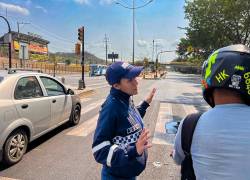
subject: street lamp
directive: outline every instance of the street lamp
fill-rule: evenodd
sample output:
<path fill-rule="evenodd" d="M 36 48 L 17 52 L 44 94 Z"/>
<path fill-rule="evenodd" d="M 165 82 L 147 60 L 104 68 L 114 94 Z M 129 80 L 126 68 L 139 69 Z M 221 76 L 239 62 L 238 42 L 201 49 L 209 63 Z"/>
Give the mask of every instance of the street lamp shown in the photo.
<path fill-rule="evenodd" d="M 12 40 L 11 31 L 10 25 L 8 21 L 4 16 L 0 16 L 0 18 L 3 18 L 6 22 L 8 26 L 8 39 L 9 43 L 8 41 L 9 49 L 9 68 L 12 68 L 11 55 L 11 44 Z"/>
<path fill-rule="evenodd" d="M 157 53 L 156 59 L 155 70 L 156 70 L 155 73 L 156 71 L 155 77 L 157 78 L 158 62 L 158 56 L 163 53 L 171 52 L 175 52 L 175 50 L 170 50 L 166 51 L 161 51 Z"/>
<path fill-rule="evenodd" d="M 132 64 L 134 64 L 135 48 L 134 44 L 135 40 L 135 9 L 137 9 L 142 8 L 146 6 L 152 2 L 154 1 L 152 0 L 150 0 L 144 4 L 140 6 L 135 7 L 135 0 L 133 0 L 132 7 L 127 6 L 117 1 L 115 1 L 115 4 L 119 5 L 125 8 L 129 9 L 133 11 L 133 45 L 132 60 Z"/>

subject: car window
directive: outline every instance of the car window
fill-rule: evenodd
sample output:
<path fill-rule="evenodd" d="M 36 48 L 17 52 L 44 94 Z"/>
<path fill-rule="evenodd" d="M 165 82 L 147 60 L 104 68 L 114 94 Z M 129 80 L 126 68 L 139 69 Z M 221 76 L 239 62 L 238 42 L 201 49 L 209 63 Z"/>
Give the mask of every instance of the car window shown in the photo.
<path fill-rule="evenodd" d="M 65 93 L 64 89 L 62 85 L 56 81 L 50 78 L 45 77 L 41 77 L 41 79 L 47 92 L 48 96 L 52 96 L 65 95 Z"/>
<path fill-rule="evenodd" d="M 0 83 L 3 81 L 4 77 L 0 76 Z"/>
<path fill-rule="evenodd" d="M 24 99 L 35 98 L 42 97 L 43 95 L 41 88 L 38 81 L 37 81 L 36 77 L 31 76 L 29 77 L 24 77 L 18 80 L 17 85 L 16 84 L 14 95 L 15 99 Z"/>

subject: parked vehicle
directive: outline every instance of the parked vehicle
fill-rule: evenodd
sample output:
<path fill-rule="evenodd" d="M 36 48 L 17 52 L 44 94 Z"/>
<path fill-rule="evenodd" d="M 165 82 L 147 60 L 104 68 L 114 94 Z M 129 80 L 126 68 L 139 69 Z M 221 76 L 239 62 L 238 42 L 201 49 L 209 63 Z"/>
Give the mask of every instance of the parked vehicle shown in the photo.
<path fill-rule="evenodd" d="M 90 75 L 90 77 L 94 76 L 98 76 L 105 75 L 106 73 L 107 66 L 105 65 L 94 64 L 90 64 L 89 68 L 90 67 L 89 77 Z"/>
<path fill-rule="evenodd" d="M 16 163 L 21 160 L 26 151 L 28 143 L 34 140 L 64 123 L 68 121 L 70 125 L 75 125 L 79 123 L 81 114 L 81 105 L 79 97 L 75 95 L 73 90 L 67 88 L 60 82 L 51 76 L 46 74 L 41 73 L 10 70 L 1 70 L 0 73 L 0 160 L 4 161 L 6 164 L 11 165 Z"/>

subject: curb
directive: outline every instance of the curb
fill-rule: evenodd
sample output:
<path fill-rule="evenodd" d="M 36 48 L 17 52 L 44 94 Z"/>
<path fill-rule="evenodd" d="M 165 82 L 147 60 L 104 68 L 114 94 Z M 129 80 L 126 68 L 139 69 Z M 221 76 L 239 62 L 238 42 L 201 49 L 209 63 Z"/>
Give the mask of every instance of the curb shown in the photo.
<path fill-rule="evenodd" d="M 74 91 L 81 99 L 81 97 L 85 97 L 85 96 L 93 94 L 95 92 L 94 89 L 90 88 L 86 88 L 82 90 L 74 89 Z"/>
<path fill-rule="evenodd" d="M 94 93 L 96 91 L 92 88 L 88 88 L 88 87 L 82 90 L 80 90 L 76 87 L 74 87 L 66 86 L 71 89 L 75 92 L 76 96 L 77 94 L 80 98 L 83 97 L 87 97 L 85 96 L 90 95 Z"/>

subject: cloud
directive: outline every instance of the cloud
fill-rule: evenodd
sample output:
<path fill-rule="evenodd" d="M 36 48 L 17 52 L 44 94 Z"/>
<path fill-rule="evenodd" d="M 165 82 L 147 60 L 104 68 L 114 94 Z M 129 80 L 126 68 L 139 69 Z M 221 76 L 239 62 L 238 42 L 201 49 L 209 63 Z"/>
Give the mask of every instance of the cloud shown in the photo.
<path fill-rule="evenodd" d="M 82 4 L 90 4 L 89 0 L 73 0 L 77 3 Z"/>
<path fill-rule="evenodd" d="M 141 40 L 137 40 L 137 45 L 140 47 L 147 47 L 148 45 L 147 41 Z"/>
<path fill-rule="evenodd" d="M 47 11 L 44 7 L 40 6 L 36 5 L 38 6 L 36 6 L 34 7 L 41 10 L 45 13 L 47 13 Z"/>
<path fill-rule="evenodd" d="M 104 47 L 104 43 L 90 43 L 86 45 L 88 49 L 89 48 L 91 49 L 96 48 L 103 48 Z"/>
<path fill-rule="evenodd" d="M 0 2 L 0 9 L 6 10 L 7 8 L 7 11 L 14 12 L 24 15 L 28 15 L 30 14 L 29 10 L 20 6 L 12 4 L 8 4 L 6 3 Z"/>
<path fill-rule="evenodd" d="M 175 40 L 175 41 L 171 43 L 170 47 L 172 48 L 176 48 L 179 43 L 180 40 L 179 39 Z"/>
<path fill-rule="evenodd" d="M 102 5 L 107 4 L 111 4 L 115 1 L 113 0 L 101 0 L 98 2 Z"/>
<path fill-rule="evenodd" d="M 165 39 L 155 39 L 155 46 L 157 46 L 161 48 L 164 48 L 162 47 L 166 46 L 167 43 L 166 43 Z"/>

